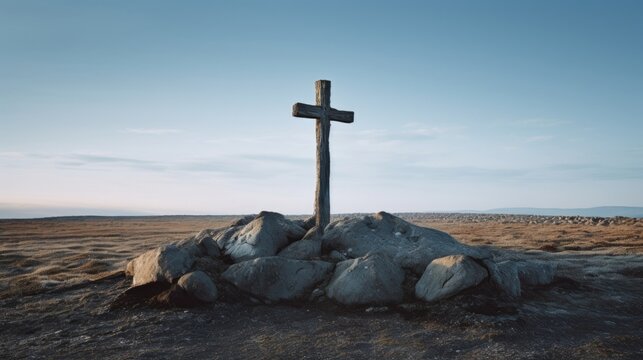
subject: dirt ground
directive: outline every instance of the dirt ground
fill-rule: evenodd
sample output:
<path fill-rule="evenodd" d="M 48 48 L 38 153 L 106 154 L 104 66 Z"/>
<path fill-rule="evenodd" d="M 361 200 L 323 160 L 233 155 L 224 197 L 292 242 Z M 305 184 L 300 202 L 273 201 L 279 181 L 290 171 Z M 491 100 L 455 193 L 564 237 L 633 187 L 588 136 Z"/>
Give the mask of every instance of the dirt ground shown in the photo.
<path fill-rule="evenodd" d="M 0 220 L 0 358 L 90 358 L 127 359 L 131 358 L 310 359 L 356 358 L 454 359 L 643 359 L 643 220 L 533 217 L 498 215 L 430 214 L 404 214 L 405 218 L 417 224 L 446 231 L 466 244 L 497 247 L 558 263 L 558 276 L 553 284 L 540 288 L 528 289 L 521 300 L 513 302 L 493 301 L 479 292 L 471 292 L 431 305 L 411 301 L 401 306 L 345 309 L 333 305 L 299 304 L 264 305 L 230 301 L 189 309 L 163 309 L 140 307 L 110 310 L 109 303 L 129 286 L 132 281 L 115 272 L 123 268 L 127 260 L 158 245 L 181 239 L 202 229 L 224 226 L 237 218 L 220 216 L 186 217 L 88 217 L 27 220 Z"/>

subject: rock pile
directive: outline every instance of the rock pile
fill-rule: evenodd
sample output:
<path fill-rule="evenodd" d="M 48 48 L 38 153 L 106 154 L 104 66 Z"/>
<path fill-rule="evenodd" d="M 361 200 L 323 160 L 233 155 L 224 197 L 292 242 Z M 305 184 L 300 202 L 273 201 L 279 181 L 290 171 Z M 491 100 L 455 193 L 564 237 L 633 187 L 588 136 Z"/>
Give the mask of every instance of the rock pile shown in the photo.
<path fill-rule="evenodd" d="M 595 217 L 573 216 L 557 216 L 535 215 L 499 214 L 458 213 L 457 213 L 403 213 L 397 215 L 408 221 L 433 221 L 447 223 L 476 223 L 497 222 L 505 224 L 523 224 L 536 225 L 540 224 L 549 225 L 567 225 L 571 224 L 578 225 L 609 226 L 622 225 L 630 225 L 643 223 L 643 218 L 634 218 L 618 216 L 612 217 Z"/>
<path fill-rule="evenodd" d="M 518 259 L 500 251 L 463 245 L 445 232 L 414 225 L 400 218 L 384 212 L 360 217 L 337 220 L 326 227 L 323 236 L 318 236 L 311 220 L 290 220 L 277 213 L 264 211 L 257 215 L 243 218 L 225 228 L 207 229 L 184 240 L 150 250 L 127 263 L 126 274 L 133 279 L 129 293 L 145 293 L 138 288 L 154 289 L 154 299 L 166 301 L 168 305 L 214 302 L 228 290 L 254 301 L 272 302 L 289 301 L 330 301 L 344 305 L 377 305 L 396 304 L 412 300 L 434 302 L 450 297 L 485 283 L 497 289 L 498 296 L 509 298 L 519 297 L 523 287 L 551 283 L 555 274 L 555 267 L 549 263 Z"/>

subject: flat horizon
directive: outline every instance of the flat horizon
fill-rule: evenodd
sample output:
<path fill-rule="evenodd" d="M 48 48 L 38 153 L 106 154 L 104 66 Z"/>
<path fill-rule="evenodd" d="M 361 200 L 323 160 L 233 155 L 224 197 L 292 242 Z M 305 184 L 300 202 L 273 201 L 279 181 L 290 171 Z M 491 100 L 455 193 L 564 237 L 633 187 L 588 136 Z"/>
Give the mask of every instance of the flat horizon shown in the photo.
<path fill-rule="evenodd" d="M 14 207 L 0 204 L 0 220 L 23 219 L 60 218 L 69 217 L 136 217 L 209 216 L 240 216 L 259 213 L 261 211 L 273 211 L 268 208 L 257 211 L 253 211 L 234 213 L 210 213 L 150 212 L 113 209 L 100 209 L 65 207 L 38 207 L 15 205 Z M 365 214 L 383 211 L 399 214 L 447 213 L 460 214 L 497 214 L 520 215 L 535 215 L 554 216 L 558 215 L 571 216 L 590 216 L 611 217 L 615 216 L 638 217 L 643 217 L 643 207 L 635 206 L 598 206 L 583 208 L 545 208 L 523 207 L 502 207 L 487 209 L 457 209 L 388 211 L 384 208 L 370 211 L 353 211 L 333 212 L 332 215 Z M 310 216 L 313 212 L 283 212 L 288 216 Z"/>

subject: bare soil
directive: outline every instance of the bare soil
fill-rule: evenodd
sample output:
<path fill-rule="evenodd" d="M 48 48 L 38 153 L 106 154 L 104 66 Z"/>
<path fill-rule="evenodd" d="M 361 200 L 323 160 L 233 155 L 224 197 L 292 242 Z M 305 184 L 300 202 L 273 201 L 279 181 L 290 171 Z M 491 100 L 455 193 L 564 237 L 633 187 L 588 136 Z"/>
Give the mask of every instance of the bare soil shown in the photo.
<path fill-rule="evenodd" d="M 110 303 L 131 284 L 120 272 L 127 260 L 158 245 L 181 239 L 205 228 L 215 228 L 229 224 L 236 217 L 88 217 L 27 220 L 0 220 L 0 358 L 186 358 L 257 359 L 261 358 L 314 359 L 348 358 L 471 359 L 643 359 L 643 221 L 631 219 L 605 219 L 449 214 L 404 214 L 407 219 L 417 224 L 442 230 L 471 245 L 498 247 L 558 263 L 559 271 L 555 282 L 547 287 L 527 289 L 522 299 L 514 302 L 493 301 L 481 291 L 471 292 L 431 305 L 411 301 L 401 306 L 345 309 L 331 304 L 291 304 L 269 305 L 229 300 L 195 308 L 158 309 L 143 306 L 110 310 Z"/>

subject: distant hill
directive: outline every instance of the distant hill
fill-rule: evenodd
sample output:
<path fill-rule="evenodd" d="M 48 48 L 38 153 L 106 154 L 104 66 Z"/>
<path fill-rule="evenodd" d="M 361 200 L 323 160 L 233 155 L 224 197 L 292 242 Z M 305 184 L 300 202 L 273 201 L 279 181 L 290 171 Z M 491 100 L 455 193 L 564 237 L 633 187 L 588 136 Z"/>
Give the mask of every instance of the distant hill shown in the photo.
<path fill-rule="evenodd" d="M 476 211 L 480 213 L 506 214 L 529 215 L 563 216 L 574 216 L 597 217 L 608 217 L 621 216 L 637 218 L 643 218 L 643 207 L 609 206 L 601 206 L 603 207 L 583 208 L 571 208 L 567 209 L 555 208 L 502 208 L 492 209 L 484 211 Z"/>
<path fill-rule="evenodd" d="M 115 209 L 85 208 L 62 207 L 46 206 L 25 206 L 10 204 L 6 204 L 0 203 L 0 219 L 39 218 L 57 216 L 55 217 L 66 216 L 139 216 L 150 215 L 145 213 L 127 210 Z"/>

